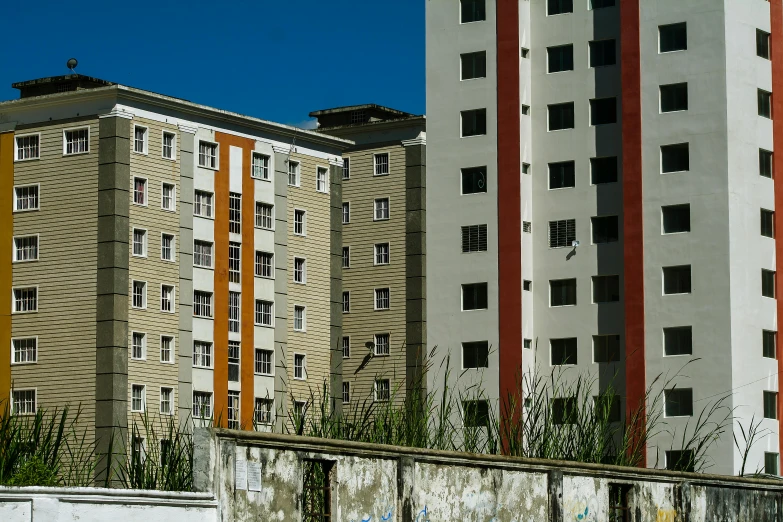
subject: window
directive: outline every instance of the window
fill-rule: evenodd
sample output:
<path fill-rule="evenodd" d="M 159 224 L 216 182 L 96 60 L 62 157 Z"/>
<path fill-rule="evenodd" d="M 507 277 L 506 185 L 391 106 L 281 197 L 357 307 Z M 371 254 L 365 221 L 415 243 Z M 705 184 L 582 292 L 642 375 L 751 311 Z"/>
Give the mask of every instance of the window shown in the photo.
<path fill-rule="evenodd" d="M 489 427 L 490 418 L 489 415 L 489 404 L 487 400 L 471 400 L 462 402 L 463 423 L 465 427 L 472 428 Z"/>
<path fill-rule="evenodd" d="M 615 334 L 613 335 L 596 335 L 592 336 L 593 344 L 593 361 L 596 363 L 620 362 L 620 335 Z"/>
<path fill-rule="evenodd" d="M 558 104 L 548 105 L 548 131 L 554 131 L 574 128 L 574 103 L 572 102 Z"/>
<path fill-rule="evenodd" d="M 598 67 L 614 65 L 616 64 L 616 41 L 612 39 L 589 42 L 590 67 Z"/>
<path fill-rule="evenodd" d="M 777 332 L 764 330 L 762 332 L 763 356 L 764 357 L 776 359 L 776 338 Z"/>
<path fill-rule="evenodd" d="M 135 281 L 135 279 L 132 283 L 132 304 L 133 308 L 142 309 L 146 308 L 146 282 L 142 281 Z"/>
<path fill-rule="evenodd" d="M 620 300 L 620 284 L 618 275 L 610 275 L 606 276 L 592 276 L 593 292 L 593 303 L 599 303 L 616 302 Z"/>
<path fill-rule="evenodd" d="M 16 152 L 16 156 L 15 154 L 16 161 L 20 161 L 40 158 L 40 134 L 32 134 L 34 135 L 17 136 L 15 140 Z"/>
<path fill-rule="evenodd" d="M 775 271 L 766 270 L 762 269 L 762 295 L 765 297 L 776 298 L 775 277 Z"/>
<path fill-rule="evenodd" d="M 259 277 L 268 278 L 273 278 L 273 254 L 268 252 L 256 251 L 255 264 L 255 275 Z"/>
<path fill-rule="evenodd" d="M 272 320 L 273 302 L 261 300 L 256 300 L 255 305 L 255 324 L 265 326 L 272 326 Z"/>
<path fill-rule="evenodd" d="M 661 159 L 662 173 L 689 171 L 689 144 L 687 143 L 661 146 Z"/>
<path fill-rule="evenodd" d="M 351 112 L 351 124 L 361 124 L 367 122 L 367 116 L 365 110 L 355 110 Z"/>
<path fill-rule="evenodd" d="M 530 167 L 531 167 L 529 163 L 524 163 L 523 161 L 522 166 L 522 173 L 527 175 L 531 174 Z"/>
<path fill-rule="evenodd" d="M 591 9 L 597 9 L 602 8 L 611 7 L 615 6 L 615 0 L 590 0 Z M 622 519 L 618 519 L 618 521 Z"/>
<path fill-rule="evenodd" d="M 374 220 L 389 220 L 390 211 L 389 198 L 380 198 L 374 200 Z"/>
<path fill-rule="evenodd" d="M 350 358 L 350 337 L 346 336 L 345 336 L 343 337 L 342 338 L 342 348 L 343 358 L 348 359 L 346 358 Z"/>
<path fill-rule="evenodd" d="M 524 339 L 523 342 L 523 348 L 528 349 L 532 349 L 532 339 Z"/>
<path fill-rule="evenodd" d="M 775 237 L 774 222 L 774 211 L 769 210 L 761 209 L 760 214 L 761 235 L 766 237 L 773 238 Z"/>
<path fill-rule="evenodd" d="M 228 296 L 228 331 L 232 333 L 240 333 L 240 311 L 241 293 L 229 291 Z"/>
<path fill-rule="evenodd" d="M 213 169 L 217 169 L 217 144 L 200 141 L 199 144 L 199 149 L 198 166 Z"/>
<path fill-rule="evenodd" d="M 304 236 L 306 233 L 306 212 L 303 210 L 294 210 L 294 234 Z"/>
<path fill-rule="evenodd" d="M 239 382 L 240 378 L 240 343 L 236 341 L 228 341 L 227 361 L 228 367 L 228 382 Z"/>
<path fill-rule="evenodd" d="M 779 453 L 765 452 L 764 465 L 764 473 L 771 475 L 779 475 Z"/>
<path fill-rule="evenodd" d="M 561 306 L 572 306 L 577 304 L 576 285 L 576 279 L 562 279 L 560 280 L 550 280 L 550 306 L 554 307 Z"/>
<path fill-rule="evenodd" d="M 661 85 L 660 88 L 660 110 L 662 113 L 688 110 L 688 83 L 677 83 L 679 84 Z"/>
<path fill-rule="evenodd" d="M 193 348 L 193 367 L 210 368 L 212 365 L 212 343 L 201 341 L 194 341 Z"/>
<path fill-rule="evenodd" d="M 390 379 L 376 379 L 374 385 L 374 400 L 377 402 L 388 402 L 390 399 Z"/>
<path fill-rule="evenodd" d="M 693 353 L 692 326 L 681 326 L 677 327 L 663 328 L 664 344 L 664 355 L 669 356 L 690 355 Z"/>
<path fill-rule="evenodd" d="M 770 34 L 757 28 L 756 33 L 756 52 L 758 57 L 761 57 L 766 59 L 770 59 L 771 55 L 770 50 Z"/>
<path fill-rule="evenodd" d="M 765 391 L 763 393 L 763 402 L 764 418 L 771 419 L 777 419 L 777 392 Z"/>
<path fill-rule="evenodd" d="M 38 243 L 39 237 L 35 235 L 33 236 L 28 236 L 14 237 L 14 261 L 17 262 L 33 261 L 38 260 Z"/>
<path fill-rule="evenodd" d="M 469 310 L 488 309 L 488 288 L 487 283 L 464 284 L 462 286 L 462 310 L 466 311 Z"/>
<path fill-rule="evenodd" d="M 381 288 L 379 289 L 375 289 L 375 310 L 388 310 L 390 307 L 390 288 Z"/>
<path fill-rule="evenodd" d="M 133 255 L 135 256 L 146 257 L 147 253 L 147 241 L 146 230 L 140 229 L 133 229 Z"/>
<path fill-rule="evenodd" d="M 148 129 L 145 127 L 134 125 L 134 152 L 138 153 L 147 154 L 148 150 Z"/>
<path fill-rule="evenodd" d="M 481 167 L 465 168 L 461 169 L 461 186 L 463 195 L 479 193 L 486 193 L 487 189 L 486 184 L 486 167 Z"/>
<path fill-rule="evenodd" d="M 256 227 L 271 230 L 273 229 L 273 205 L 257 202 L 256 205 L 256 214 L 255 212 Z"/>
<path fill-rule="evenodd" d="M 174 292 L 174 287 L 169 285 L 161 285 L 161 311 L 166 312 L 173 312 Z"/>
<path fill-rule="evenodd" d="M 273 359 L 273 351 L 264 349 L 255 349 L 255 373 L 262 375 L 273 375 L 272 371 L 273 367 L 272 363 Z"/>
<path fill-rule="evenodd" d="M 342 268 L 349 268 L 350 266 L 350 247 L 342 247 Z"/>
<path fill-rule="evenodd" d="M 688 388 L 672 388 L 674 389 L 664 390 L 664 409 L 666 417 L 693 416 L 693 404 L 692 389 Z"/>
<path fill-rule="evenodd" d="M 485 4 L 485 0 L 460 0 L 461 8 L 461 23 L 468 23 L 482 21 L 486 20 Z"/>
<path fill-rule="evenodd" d="M 547 0 L 547 15 L 551 16 L 552 15 L 565 14 L 573 12 L 573 0 Z"/>
<path fill-rule="evenodd" d="M 690 208 L 689 204 L 682 204 L 678 205 L 662 206 L 662 225 L 664 234 L 690 232 Z"/>
<path fill-rule="evenodd" d="M 693 450 L 670 450 L 665 452 L 666 462 L 666 469 L 674 471 L 691 472 L 695 472 L 695 458 Z"/>
<path fill-rule="evenodd" d="M 18 186 L 14 188 L 14 211 L 22 211 L 39 210 L 39 200 L 38 196 L 39 192 L 39 185 L 28 185 L 26 186 Z"/>
<path fill-rule="evenodd" d="M 522 225 L 523 223 L 522 229 L 524 233 L 532 233 L 532 226 L 531 222 L 527 221 L 523 221 Z"/>
<path fill-rule="evenodd" d="M 211 418 L 212 414 L 212 393 L 195 391 L 193 393 L 193 418 Z"/>
<path fill-rule="evenodd" d="M 772 93 L 758 88 L 758 115 L 764 117 L 768 118 L 772 118 Z"/>
<path fill-rule="evenodd" d="M 773 177 L 772 163 L 773 159 L 773 153 L 759 148 L 759 174 L 764 177 L 771 178 Z"/>
<path fill-rule="evenodd" d="M 227 429 L 240 429 L 240 392 L 236 391 L 228 391 L 227 418 Z"/>
<path fill-rule="evenodd" d="M 38 310 L 37 305 L 37 287 L 30 287 L 28 288 L 16 288 L 13 290 L 14 300 L 14 313 L 35 312 Z"/>
<path fill-rule="evenodd" d="M 462 137 L 467 137 L 481 135 L 486 135 L 487 130 L 486 113 L 486 109 L 475 109 L 475 110 L 461 111 L 462 131 Z"/>
<path fill-rule="evenodd" d="M 173 414 L 172 407 L 173 388 L 162 387 L 160 390 L 160 413 L 163 414 L 169 415 Z"/>
<path fill-rule="evenodd" d="M 481 225 L 461 226 L 462 238 L 462 253 L 479 252 L 487 252 L 487 225 Z"/>
<path fill-rule="evenodd" d="M 306 359 L 304 354 L 294 354 L 294 378 L 297 379 L 304 380 L 306 373 Z"/>
<path fill-rule="evenodd" d="M 575 186 L 575 161 L 567 161 L 563 162 L 549 163 L 549 189 L 571 188 Z"/>
<path fill-rule="evenodd" d="M 288 185 L 298 187 L 300 183 L 300 165 L 298 162 L 289 160 L 288 163 Z"/>
<path fill-rule="evenodd" d="M 36 400 L 36 389 L 29 389 L 27 390 L 13 390 L 12 399 L 13 399 L 12 412 L 16 415 L 35 415 L 37 407 Z"/>
<path fill-rule="evenodd" d="M 306 263 L 305 259 L 296 257 L 295 256 L 294 261 L 293 279 L 295 283 L 306 284 Z"/>
<path fill-rule="evenodd" d="M 316 189 L 318 192 L 327 193 L 328 191 L 328 169 L 323 167 L 317 167 L 316 172 Z"/>
<path fill-rule="evenodd" d="M 553 398 L 551 404 L 553 423 L 557 425 L 572 424 L 576 423 L 578 412 L 577 403 L 577 399 L 573 397 L 566 398 Z"/>
<path fill-rule="evenodd" d="M 193 308 L 193 314 L 195 317 L 212 318 L 212 293 L 201 291 L 194 291 Z"/>
<path fill-rule="evenodd" d="M 528 280 L 523 280 L 523 291 L 532 291 L 532 281 Z"/>
<path fill-rule="evenodd" d="M 134 190 L 133 194 L 134 200 L 133 199 L 134 204 L 141 205 L 147 205 L 147 180 L 143 178 L 138 177 L 134 177 Z"/>
<path fill-rule="evenodd" d="M 577 364 L 577 338 L 564 338 L 560 339 L 550 339 L 551 355 L 551 365 L 573 365 Z"/>
<path fill-rule="evenodd" d="M 80 129 L 64 130 L 64 155 L 78 154 L 89 152 L 89 129 L 85 128 Z"/>
<path fill-rule="evenodd" d="M 477 52 L 461 54 L 461 79 L 466 80 L 486 77 L 486 51 Z"/>
<path fill-rule="evenodd" d="M 462 343 L 462 365 L 463 369 L 480 368 L 488 368 L 488 360 L 489 348 L 488 341 L 479 341 L 475 342 L 466 342 Z"/>
<path fill-rule="evenodd" d="M 252 156 L 252 177 L 265 180 L 269 180 L 269 156 L 254 152 Z"/>
<path fill-rule="evenodd" d="M 174 150 L 175 152 L 175 143 L 176 137 L 174 133 L 167 132 L 163 132 L 162 137 L 162 157 L 166 159 L 175 159 Z"/>
<path fill-rule="evenodd" d="M 342 400 L 343 404 L 346 404 L 350 402 L 350 383 L 346 382 L 342 382 Z"/>
<path fill-rule="evenodd" d="M 389 153 L 384 153 L 380 154 L 374 154 L 374 175 L 376 176 L 389 174 Z"/>
<path fill-rule="evenodd" d="M 350 223 L 350 203 L 348 202 L 343 202 L 342 205 L 342 224 L 346 224 Z"/>
<path fill-rule="evenodd" d="M 194 266 L 208 268 L 212 268 L 212 255 L 213 243 L 199 240 L 195 240 L 194 245 L 193 260 Z"/>
<path fill-rule="evenodd" d="M 388 265 L 390 262 L 390 243 L 379 243 L 374 245 L 374 265 Z"/>
<path fill-rule="evenodd" d="M 592 99 L 590 102 L 591 126 L 616 123 L 617 119 L 616 98 L 612 97 L 610 98 Z"/>
<path fill-rule="evenodd" d="M 167 261 L 174 261 L 174 236 L 170 234 L 163 233 L 161 236 L 161 259 Z"/>
<path fill-rule="evenodd" d="M 146 334 L 138 332 L 133 332 L 131 342 L 131 358 L 137 360 L 142 360 L 146 359 Z"/>
<path fill-rule="evenodd" d="M 229 232 L 239 234 L 241 233 L 241 194 L 235 193 L 229 193 Z"/>
<path fill-rule="evenodd" d="M 141 412 L 145 411 L 146 405 L 145 394 L 146 390 L 144 385 L 139 385 L 133 384 L 131 392 L 131 412 Z"/>
<path fill-rule="evenodd" d="M 12 340 L 13 352 L 13 363 L 16 364 L 33 363 L 37 362 L 37 337 L 32 337 L 30 338 L 18 338 Z"/>
<path fill-rule="evenodd" d="M 568 71 L 572 71 L 574 67 L 573 62 L 573 45 L 571 44 L 551 47 L 547 47 L 548 65 L 548 73 L 552 73 Z"/>
<path fill-rule="evenodd" d="M 594 407 L 597 415 L 599 418 L 604 419 L 608 422 L 621 422 L 621 401 L 618 396 L 610 395 L 600 395 L 598 396 L 593 396 Z"/>
<path fill-rule="evenodd" d="M 272 424 L 273 399 L 269 399 L 255 398 L 255 407 L 254 416 L 256 424 Z"/>
<path fill-rule="evenodd" d="M 617 242 L 619 237 L 619 221 L 618 216 L 603 216 L 599 217 L 591 217 L 592 231 L 592 242 L 595 244 Z"/>
<path fill-rule="evenodd" d="M 162 197 L 161 208 L 165 210 L 174 211 L 176 206 L 175 185 L 166 183 L 162 183 Z"/>
<path fill-rule="evenodd" d="M 374 355 L 379 356 L 386 356 L 390 355 L 390 336 L 387 332 L 383 334 L 375 334 L 374 339 Z"/>
<path fill-rule="evenodd" d="M 240 283 L 241 266 L 240 262 L 241 258 L 241 244 L 236 242 L 229 242 L 228 263 L 228 268 L 229 282 L 234 283 Z"/>
<path fill-rule="evenodd" d="M 662 53 L 686 50 L 687 48 L 687 30 L 686 23 L 682 22 L 682 23 L 663 25 L 659 26 L 659 52 Z"/>
<path fill-rule="evenodd" d="M 571 247 L 574 240 L 576 240 L 575 229 L 575 219 L 566 219 L 568 220 L 550 221 L 549 224 L 549 247 L 554 248 Z"/>
<path fill-rule="evenodd" d="M 528 105 L 522 104 L 521 107 L 521 113 L 524 115 L 529 115 L 530 113 L 530 106 Z"/>
<path fill-rule="evenodd" d="M 350 311 L 350 292 L 343 292 L 342 295 L 342 305 L 343 313 L 349 313 Z"/>
<path fill-rule="evenodd" d="M 342 177 L 342 179 L 350 179 L 350 158 L 343 158 Z"/>
<path fill-rule="evenodd" d="M 160 336 L 160 361 L 166 363 L 174 363 L 174 350 L 173 352 L 174 338 L 171 336 Z"/>
<path fill-rule="evenodd" d="M 294 330 L 297 331 L 304 332 L 306 329 L 306 312 L 304 306 L 294 306 Z"/>
<path fill-rule="evenodd" d="M 663 273 L 663 289 L 665 295 L 676 294 L 684 294 L 691 293 L 691 265 L 683 265 L 681 266 L 664 267 L 662 271 Z"/>
<path fill-rule="evenodd" d="M 613 156 L 613 157 L 590 158 L 591 172 L 591 183 L 594 185 L 617 182 L 618 178 L 618 164 L 617 157 Z"/>
<path fill-rule="evenodd" d="M 208 192 L 196 190 L 194 194 L 194 215 L 208 218 L 212 218 L 212 208 L 213 194 Z"/>

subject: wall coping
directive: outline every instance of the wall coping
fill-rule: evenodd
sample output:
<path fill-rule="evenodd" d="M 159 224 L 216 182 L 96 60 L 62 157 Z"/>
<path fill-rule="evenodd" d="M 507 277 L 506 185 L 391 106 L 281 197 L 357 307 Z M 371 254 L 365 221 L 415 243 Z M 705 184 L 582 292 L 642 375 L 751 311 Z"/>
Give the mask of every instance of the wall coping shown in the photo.
<path fill-rule="evenodd" d="M 75 503 L 137 504 L 161 504 L 188 507 L 196 507 L 217 508 L 217 501 L 214 495 L 210 493 L 180 492 L 159 491 L 155 490 L 117 489 L 90 487 L 15 487 L 0 486 L 0 502 L 7 501 L 30 501 L 43 497 L 56 498 L 61 501 Z"/>

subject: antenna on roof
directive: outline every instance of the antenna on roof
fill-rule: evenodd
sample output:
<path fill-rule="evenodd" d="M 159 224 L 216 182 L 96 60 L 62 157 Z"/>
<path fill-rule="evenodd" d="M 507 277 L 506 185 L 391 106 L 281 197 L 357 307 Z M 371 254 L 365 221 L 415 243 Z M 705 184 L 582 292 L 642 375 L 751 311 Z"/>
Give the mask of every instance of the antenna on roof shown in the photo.
<path fill-rule="evenodd" d="M 70 58 L 67 62 L 66 66 L 71 72 L 73 74 L 75 69 L 78 65 L 78 61 L 74 58 Z"/>

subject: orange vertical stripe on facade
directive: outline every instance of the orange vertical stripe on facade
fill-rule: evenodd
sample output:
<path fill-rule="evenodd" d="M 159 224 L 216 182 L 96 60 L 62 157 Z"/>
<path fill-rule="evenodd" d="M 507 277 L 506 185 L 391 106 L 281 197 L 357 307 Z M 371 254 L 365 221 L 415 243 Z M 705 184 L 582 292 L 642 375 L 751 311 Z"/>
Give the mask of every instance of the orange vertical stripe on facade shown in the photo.
<path fill-rule="evenodd" d="M 12 256 L 11 258 L 13 235 L 13 213 L 14 144 L 14 136 L 12 132 L 0 134 L 0 247 L 6 254 L 0 257 L 0 412 L 8 402 L 11 386 L 11 370 L 10 366 L 11 356 L 11 304 L 12 282 Z"/>
<path fill-rule="evenodd" d="M 251 174 L 252 162 L 252 152 L 255 143 L 251 140 L 244 140 L 242 178 L 243 182 L 242 201 L 242 240 L 241 263 L 241 287 L 242 291 L 241 302 L 241 390 L 241 422 L 243 427 L 247 429 L 253 429 L 254 397 L 254 360 L 255 344 L 254 333 L 255 329 L 254 322 L 255 291 L 254 272 L 255 250 L 254 246 L 255 194 L 254 181 Z"/>
<path fill-rule="evenodd" d="M 641 94 L 640 33 L 640 0 L 620 0 L 621 31 L 622 132 L 623 161 L 622 166 L 623 190 L 624 291 L 625 308 L 626 378 L 627 414 L 639 407 L 644 408 L 646 381 L 645 342 L 643 212 L 642 203 L 642 127 Z M 646 450 L 639 465 L 646 468 Z M 646 425 L 646 415 L 642 415 L 642 422 Z"/>
<path fill-rule="evenodd" d="M 778 332 L 783 322 L 783 300 L 780 293 L 783 288 L 783 245 L 783 238 L 780 233 L 783 229 L 783 57 L 783 5 L 782 0 L 771 0 L 770 5 L 772 76 L 773 108 L 773 166 L 775 217 L 774 229 L 775 233 L 776 269 L 775 283 L 776 287 L 777 326 Z M 783 417 L 783 402 L 778 398 L 779 436 L 779 452 L 783 447 Z M 780 379 L 783 374 L 783 359 L 777 347 L 778 377 L 778 391 L 781 392 Z"/>
<path fill-rule="evenodd" d="M 498 247 L 499 391 L 500 405 L 505 404 L 505 411 L 499 412 L 504 424 L 517 422 L 521 410 L 522 342 L 521 209 L 520 153 L 521 149 L 520 138 L 520 80 L 519 9 L 518 0 L 498 0 L 496 18 L 497 46 L 497 139 Z"/>
<path fill-rule="evenodd" d="M 215 138 L 219 145 L 219 169 L 214 175 L 215 214 L 214 225 L 214 275 L 213 348 L 213 389 L 214 415 L 222 428 L 226 426 L 228 386 L 227 348 L 228 336 L 228 256 L 229 242 L 228 238 L 229 194 L 229 144 L 224 134 L 216 133 Z"/>

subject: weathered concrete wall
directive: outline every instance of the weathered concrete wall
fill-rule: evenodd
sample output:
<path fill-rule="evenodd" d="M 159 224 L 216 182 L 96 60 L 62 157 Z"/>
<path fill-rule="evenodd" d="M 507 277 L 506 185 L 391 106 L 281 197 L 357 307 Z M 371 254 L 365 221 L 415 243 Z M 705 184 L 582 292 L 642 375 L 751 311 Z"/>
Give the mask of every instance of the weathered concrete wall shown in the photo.
<path fill-rule="evenodd" d="M 196 431 L 195 489 L 216 495 L 222 522 L 254 520 L 302 521 L 304 464 L 309 459 L 325 461 L 332 467 L 329 476 L 331 519 L 348 522 L 420 522 L 429 521 L 534 522 L 609 521 L 610 512 L 610 488 L 625 488 L 630 522 L 762 522 L 783 521 L 783 482 L 763 479 L 745 479 L 707 475 L 433 451 L 268 434 L 222 430 L 214 432 L 204 429 Z M 239 482 L 237 478 L 237 461 L 245 461 L 239 465 Z M 249 477 L 257 471 L 258 480 Z"/>

